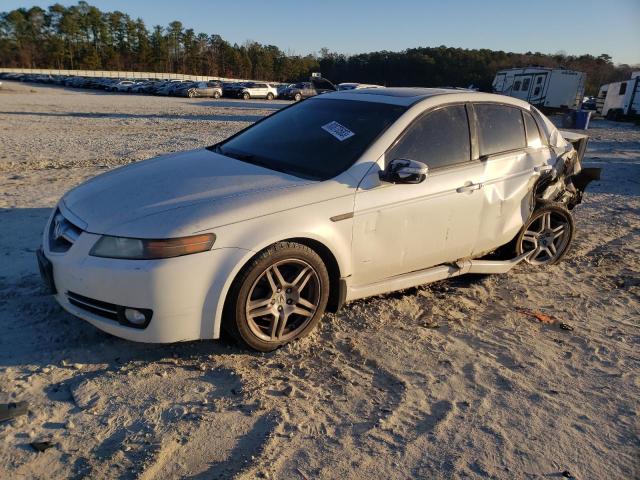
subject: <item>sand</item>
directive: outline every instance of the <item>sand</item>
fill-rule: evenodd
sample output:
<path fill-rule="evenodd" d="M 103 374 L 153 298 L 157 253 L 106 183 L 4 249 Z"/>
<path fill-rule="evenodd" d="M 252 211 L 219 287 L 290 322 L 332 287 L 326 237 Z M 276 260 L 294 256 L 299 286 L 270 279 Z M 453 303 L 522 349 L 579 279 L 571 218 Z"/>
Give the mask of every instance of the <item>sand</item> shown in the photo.
<path fill-rule="evenodd" d="M 625 479 L 640 477 L 640 321 L 640 128 L 596 119 L 589 130 L 592 139 L 584 163 L 606 169 L 574 214 L 578 231 L 571 251 L 560 265 L 539 269 L 522 266 L 505 275 L 466 277 L 356 302 L 323 319 L 319 329 L 309 337 L 268 355 L 247 351 L 224 340 L 170 345 L 141 345 L 112 337 L 63 311 L 41 286 L 34 257 L 46 217 L 64 191 L 101 171 L 162 153 L 210 145 L 285 104 L 280 102 L 187 99 L 124 95 L 3 82 L 0 104 L 0 402 L 27 400 L 30 414 L 0 425 L 0 478 L 276 478 L 280 479 L 533 478 Z M 34 451 L 30 442 L 49 439 L 55 445 L 42 453 Z M 527 312 L 538 312 L 556 318 L 556 324 L 544 324 Z"/>

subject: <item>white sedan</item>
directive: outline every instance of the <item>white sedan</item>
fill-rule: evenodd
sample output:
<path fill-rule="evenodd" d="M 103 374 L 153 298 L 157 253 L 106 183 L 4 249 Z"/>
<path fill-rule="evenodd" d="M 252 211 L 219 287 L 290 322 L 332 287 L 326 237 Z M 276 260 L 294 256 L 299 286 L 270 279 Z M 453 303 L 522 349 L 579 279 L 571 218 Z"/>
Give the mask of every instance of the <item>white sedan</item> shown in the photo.
<path fill-rule="evenodd" d="M 42 275 L 58 302 L 69 312 L 116 336 L 140 342 L 168 342 L 219 338 L 222 331 L 256 350 L 268 351 L 311 332 L 327 310 L 336 310 L 345 302 L 467 273 L 501 273 L 523 261 L 539 266 L 556 262 L 567 252 L 574 230 L 570 209 L 580 202 L 586 184 L 600 175 L 598 169 L 580 169 L 587 137 L 573 134 L 568 142 L 542 114 L 525 102 L 508 97 L 465 91 L 441 89 L 385 88 L 326 93 L 287 107 L 212 147 L 158 157 L 105 173 L 71 190 L 60 201 L 47 224 L 38 257 Z"/>

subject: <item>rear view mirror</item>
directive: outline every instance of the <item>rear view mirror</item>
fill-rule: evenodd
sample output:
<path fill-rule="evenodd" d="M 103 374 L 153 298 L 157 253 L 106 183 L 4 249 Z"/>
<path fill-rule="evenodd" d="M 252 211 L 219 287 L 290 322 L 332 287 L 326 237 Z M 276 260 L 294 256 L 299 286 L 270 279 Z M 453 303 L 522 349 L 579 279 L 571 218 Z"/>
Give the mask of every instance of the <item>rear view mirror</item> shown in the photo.
<path fill-rule="evenodd" d="M 379 172 L 380 180 L 391 183 L 414 184 L 418 184 L 425 180 L 428 173 L 428 166 L 422 162 L 406 159 L 393 159 L 384 170 Z"/>

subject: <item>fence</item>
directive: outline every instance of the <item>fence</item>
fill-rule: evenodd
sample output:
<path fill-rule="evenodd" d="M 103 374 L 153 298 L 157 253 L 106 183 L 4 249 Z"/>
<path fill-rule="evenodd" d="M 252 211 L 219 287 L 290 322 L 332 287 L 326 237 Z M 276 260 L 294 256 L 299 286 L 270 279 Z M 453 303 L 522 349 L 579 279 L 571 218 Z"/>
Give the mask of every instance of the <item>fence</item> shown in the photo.
<path fill-rule="evenodd" d="M 175 79 L 179 80 L 200 81 L 216 80 L 219 81 L 239 81 L 246 82 L 250 81 L 259 82 L 257 81 L 270 83 L 264 80 L 234 79 L 222 77 L 191 75 L 172 73 L 143 72 L 119 71 L 72 70 L 52 69 L 4 68 L 0 68 L 0 73 L 39 74 L 45 75 L 95 77 L 137 79 L 153 79 L 166 80 Z"/>

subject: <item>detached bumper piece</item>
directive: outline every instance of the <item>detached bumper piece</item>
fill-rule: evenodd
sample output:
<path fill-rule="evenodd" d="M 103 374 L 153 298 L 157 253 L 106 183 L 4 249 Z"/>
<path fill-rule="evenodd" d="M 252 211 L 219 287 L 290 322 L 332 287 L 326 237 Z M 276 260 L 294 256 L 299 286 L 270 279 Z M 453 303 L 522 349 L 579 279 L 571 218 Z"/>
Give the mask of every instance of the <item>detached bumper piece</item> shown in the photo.
<path fill-rule="evenodd" d="M 49 294 L 55 295 L 57 291 L 54 280 L 53 273 L 53 267 L 51 263 L 44 254 L 42 249 L 38 249 L 36 253 L 39 270 L 43 283 L 44 283 Z"/>
<path fill-rule="evenodd" d="M 124 326 L 139 329 L 145 329 L 149 324 L 152 318 L 153 311 L 150 309 L 122 306 L 94 299 L 69 291 L 66 294 L 70 304 L 80 309 L 106 319 L 116 321 Z M 132 312 L 137 313 L 138 321 L 134 322 L 128 320 L 128 317 L 133 317 Z"/>

